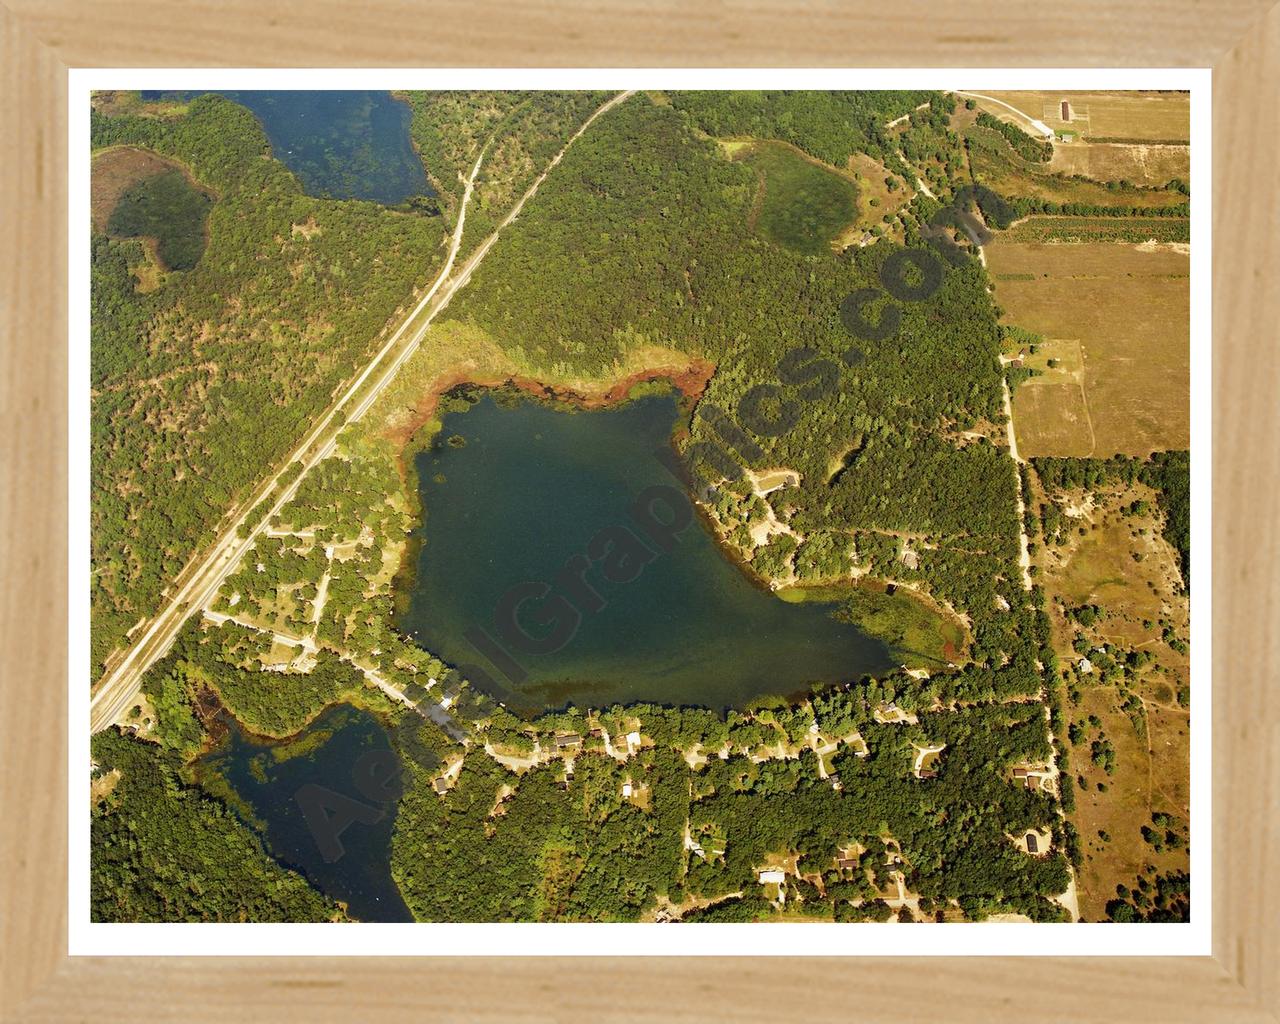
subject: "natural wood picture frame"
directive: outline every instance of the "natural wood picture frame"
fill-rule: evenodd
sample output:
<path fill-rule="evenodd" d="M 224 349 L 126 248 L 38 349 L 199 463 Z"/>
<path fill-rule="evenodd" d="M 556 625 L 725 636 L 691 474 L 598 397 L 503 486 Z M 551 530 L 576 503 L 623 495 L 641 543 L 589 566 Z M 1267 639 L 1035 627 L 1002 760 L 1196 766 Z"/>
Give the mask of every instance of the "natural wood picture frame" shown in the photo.
<path fill-rule="evenodd" d="M 875 4 L 717 4 L 696 10 L 666 1 L 628 7 L 563 0 L 508 9 L 502 4 L 252 4 L 236 0 L 197 12 L 177 0 L 90 4 L 77 0 L 7 0 L 0 10 L 5 166 L 1 203 L 7 259 L 0 285 L 3 547 L 0 595 L 5 727 L 0 734 L 0 1003 L 6 1021 L 238 1018 L 303 1019 L 614 1020 L 775 1019 L 796 1014 L 906 1020 L 988 1020 L 1032 1014 L 1062 1020 L 1270 1021 L 1280 1018 L 1280 971 L 1275 970 L 1280 902 L 1275 886 L 1280 700 L 1271 689 L 1278 648 L 1276 493 L 1279 369 L 1267 350 L 1280 319 L 1278 216 L 1271 201 L 1280 182 L 1274 103 L 1280 92 L 1280 9 L 1267 0 L 1229 0 L 1208 9 L 1189 0 L 1116 6 L 1096 1 L 1015 10 L 987 2 L 945 8 L 914 0 L 887 19 Z M 1214 577 L 1213 949 L 1209 958 L 1099 958 L 799 960 L 669 959 L 194 959 L 69 958 L 67 954 L 67 687 L 67 68 L 81 66 L 298 66 L 367 66 L 1212 66 L 1214 70 Z"/>

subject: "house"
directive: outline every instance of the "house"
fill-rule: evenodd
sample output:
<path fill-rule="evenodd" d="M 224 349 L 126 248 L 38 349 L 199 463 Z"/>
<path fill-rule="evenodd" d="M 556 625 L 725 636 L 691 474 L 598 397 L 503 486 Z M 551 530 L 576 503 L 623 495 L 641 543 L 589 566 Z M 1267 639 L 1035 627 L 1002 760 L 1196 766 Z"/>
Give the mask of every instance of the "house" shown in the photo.
<path fill-rule="evenodd" d="M 1039 784 L 1039 777 L 1035 775 L 1029 774 L 1026 777 L 1026 788 L 1030 790 L 1038 789 Z"/>
<path fill-rule="evenodd" d="M 1091 674 L 1093 671 L 1093 666 L 1090 660 L 1082 657 L 1078 665 L 1079 674 L 1084 675 Z"/>
<path fill-rule="evenodd" d="M 857 858 L 851 857 L 842 857 L 837 859 L 837 868 L 841 870 L 856 870 L 860 867 L 860 862 Z"/>
<path fill-rule="evenodd" d="M 918 554 L 914 550 L 904 547 L 900 555 L 900 560 L 905 567 L 913 571 L 918 569 Z"/>
<path fill-rule="evenodd" d="M 577 733 L 569 733 L 571 734 L 558 735 L 554 738 L 556 746 L 559 750 L 563 750 L 575 747 L 580 746 L 583 738 Z"/>
<path fill-rule="evenodd" d="M 625 799 L 631 797 L 633 792 L 632 782 L 628 781 L 622 785 L 622 797 Z"/>
<path fill-rule="evenodd" d="M 1008 364 L 1010 368 L 1017 369 L 1023 368 L 1024 363 L 1022 357 L 1016 357 L 1011 359 Z"/>
<path fill-rule="evenodd" d="M 631 731 L 626 734 L 625 739 L 626 746 L 630 749 L 638 748 L 641 744 L 641 734 L 637 731 Z"/>
<path fill-rule="evenodd" d="M 1033 833 L 1027 833 L 1025 839 L 1028 853 L 1035 854 L 1039 852 L 1037 836 Z"/>
<path fill-rule="evenodd" d="M 760 884 L 776 884 L 780 885 L 784 883 L 786 875 L 784 870 L 780 869 L 763 869 L 758 872 L 758 880 Z"/>
<path fill-rule="evenodd" d="M 936 778 L 938 773 L 935 769 L 921 769 L 918 774 L 918 778 L 923 779 L 932 779 Z"/>
<path fill-rule="evenodd" d="M 450 789 L 448 779 L 442 776 L 434 780 L 432 787 L 437 794 L 444 794 Z"/>
<path fill-rule="evenodd" d="M 1012 774 L 1014 778 L 1024 778 L 1027 776 L 1028 772 L 1027 768 L 1017 767 L 1013 769 Z"/>

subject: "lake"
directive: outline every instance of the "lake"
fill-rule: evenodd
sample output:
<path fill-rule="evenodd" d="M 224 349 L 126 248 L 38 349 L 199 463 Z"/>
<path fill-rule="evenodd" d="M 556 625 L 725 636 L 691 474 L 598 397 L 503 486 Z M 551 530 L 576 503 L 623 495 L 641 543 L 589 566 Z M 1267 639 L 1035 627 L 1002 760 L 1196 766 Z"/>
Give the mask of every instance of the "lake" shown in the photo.
<path fill-rule="evenodd" d="M 442 430 L 415 460 L 424 515 L 412 577 L 401 580 L 399 627 L 429 651 L 463 668 L 472 682 L 519 710 L 646 701 L 724 708 L 742 706 L 758 695 L 792 693 L 885 670 L 896 663 L 885 643 L 834 617 L 835 604 L 785 602 L 750 579 L 722 548 L 697 514 L 663 551 L 661 524 L 673 519 L 661 500 L 642 517 L 659 539 L 644 533 L 632 505 L 647 487 L 662 487 L 688 505 L 687 493 L 657 455 L 668 449 L 680 412 L 674 395 L 652 395 L 603 410 L 569 411 L 533 400 L 486 392 L 472 407 L 444 415 Z M 625 581 L 637 566 L 615 566 L 608 580 L 600 564 L 611 557 L 602 547 L 577 580 L 556 574 L 574 557 L 586 558 L 591 539 L 604 529 L 643 540 L 640 576 Z M 514 584 L 533 594 L 510 615 L 495 613 Z M 520 670 L 505 674 L 491 656 L 495 645 L 515 659 Z M 498 620 L 515 623 L 519 651 L 503 633 Z"/>
<path fill-rule="evenodd" d="M 280 742 L 249 735 L 228 715 L 229 733 L 215 750 L 201 759 L 198 771 L 203 782 L 211 772 L 221 776 L 243 803 L 239 813 L 259 824 L 269 852 L 280 862 L 303 873 L 318 890 L 347 904 L 350 917 L 360 921 L 401 922 L 413 920 L 390 874 L 390 840 L 396 812 L 396 800 L 372 801 L 357 782 L 356 773 L 364 755 L 392 756 L 389 735 L 375 716 L 345 704 L 328 708 L 297 736 Z"/>
<path fill-rule="evenodd" d="M 328 90 L 272 90 L 268 91 L 226 91 L 219 94 L 250 109 L 262 125 L 271 144 L 273 155 L 293 171 L 309 194 L 322 197 L 366 199 L 393 206 L 415 195 L 435 196 L 410 137 L 411 112 L 408 106 L 384 91 Z M 200 93 L 142 93 L 145 99 L 173 96 L 190 97 Z"/>

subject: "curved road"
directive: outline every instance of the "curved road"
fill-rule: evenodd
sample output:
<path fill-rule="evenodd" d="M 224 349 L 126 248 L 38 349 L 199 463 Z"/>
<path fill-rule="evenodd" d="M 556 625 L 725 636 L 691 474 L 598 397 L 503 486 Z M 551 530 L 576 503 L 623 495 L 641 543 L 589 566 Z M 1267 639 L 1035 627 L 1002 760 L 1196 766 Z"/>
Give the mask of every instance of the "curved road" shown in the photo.
<path fill-rule="evenodd" d="M 280 469 L 257 489 L 245 512 L 223 530 L 215 544 L 186 581 L 158 612 L 126 654 L 97 684 L 90 701 L 91 731 L 101 731 L 114 723 L 136 697 L 143 673 L 166 652 L 188 615 L 211 601 L 226 578 L 280 508 L 292 498 L 305 474 L 333 452 L 338 432 L 344 424 L 362 417 L 420 342 L 432 322 L 467 281 L 504 229 L 512 222 L 569 148 L 601 114 L 633 95 L 633 90 L 618 94 L 595 110 L 570 138 L 497 227 L 454 276 L 450 277 L 463 235 L 466 211 L 484 155 L 483 149 L 465 183 L 464 195 L 445 265 L 426 294 L 334 406 L 296 448 Z M 242 538 L 238 534 L 259 502 L 273 491 L 285 470 L 297 460 L 304 469 Z M 348 414 L 346 407 L 434 299 L 435 304 L 411 339 L 355 407 Z M 308 457 L 307 452 L 331 429 L 332 435 Z"/>
<path fill-rule="evenodd" d="M 1034 118 L 1006 102 L 983 94 L 958 90 L 953 90 L 955 95 L 971 97 L 993 103 L 1005 108 L 1027 122 L 1043 137 L 1052 140 L 1053 132 L 1044 122 Z"/>

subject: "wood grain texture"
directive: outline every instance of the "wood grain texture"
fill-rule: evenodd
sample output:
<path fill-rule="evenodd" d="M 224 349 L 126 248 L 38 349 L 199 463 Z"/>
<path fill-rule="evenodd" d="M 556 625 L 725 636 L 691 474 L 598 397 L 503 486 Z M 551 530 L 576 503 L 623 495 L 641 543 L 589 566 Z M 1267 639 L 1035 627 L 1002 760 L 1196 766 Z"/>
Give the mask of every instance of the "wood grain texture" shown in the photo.
<path fill-rule="evenodd" d="M 5 252 L 0 264 L 0 565 L 0 715 L 0 978 L 0 1010 L 7 1012 L 23 993 L 39 987 L 66 949 L 66 786 L 67 556 L 66 159 L 65 70 L 61 59 L 0 7 L 0 138 L 5 139 L 0 214 Z"/>
<path fill-rule="evenodd" d="M 1170 0 L 1144 4 L 993 5 L 766 3 L 604 5 L 577 0 L 508 9 L 491 3 L 248 3 L 14 1 L 0 11 L 0 125 L 6 145 L 0 204 L 6 272 L 0 276 L 0 681 L 6 698 L 0 711 L 0 1013 L 13 1021 L 252 1019 L 286 1020 L 633 1021 L 836 1019 L 983 1021 L 1036 1017 L 1076 1021 L 1273 1021 L 1278 1019 L 1276 853 L 1280 829 L 1280 698 L 1277 694 L 1277 491 L 1280 366 L 1273 354 L 1280 314 L 1276 99 L 1280 92 L 1280 12 L 1266 2 Z M 485 66 L 1214 65 L 1215 75 L 1215 541 L 1215 957 L 1185 960 L 502 960 L 70 960 L 65 956 L 66 486 L 65 68 L 69 66 Z M 777 927 L 767 941 L 786 941 L 786 928 Z"/>
<path fill-rule="evenodd" d="M 1129 4 L 1092 0 L 1050 4 L 905 0 L 889 3 L 807 0 L 797 3 L 744 0 L 608 2 L 597 0 L 544 0 L 538 3 L 504 3 L 493 0 L 442 0 L 428 4 L 404 0 L 351 3 L 346 0 L 222 0 L 215 5 L 124 0 L 7 0 L 12 10 L 70 66 L 588 66 L 1072 66 L 1208 66 L 1235 43 L 1272 4 L 1272 0 L 1218 0 L 1207 9 L 1199 0 L 1159 0 Z"/>
<path fill-rule="evenodd" d="M 1280 476 L 1280 366 L 1274 357 L 1280 330 L 1280 210 L 1280 142 L 1274 129 L 1259 131 L 1258 125 L 1276 126 L 1275 102 L 1280 92 L 1280 8 L 1275 9 L 1214 67 L 1214 545 L 1214 644 L 1218 669 L 1214 677 L 1215 955 L 1225 968 L 1275 1011 L 1280 1002 L 1276 940 L 1280 910 L 1276 868 L 1280 863 L 1280 696 L 1276 667 L 1280 662 L 1280 515 L 1276 483 Z"/>

